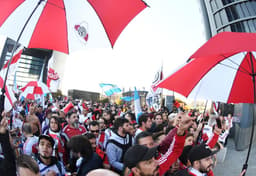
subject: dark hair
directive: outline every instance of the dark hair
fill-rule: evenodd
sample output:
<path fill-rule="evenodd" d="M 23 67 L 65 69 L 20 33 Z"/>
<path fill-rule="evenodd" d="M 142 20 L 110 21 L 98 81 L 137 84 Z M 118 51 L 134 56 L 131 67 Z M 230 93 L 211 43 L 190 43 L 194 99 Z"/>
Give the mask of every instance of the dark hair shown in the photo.
<path fill-rule="evenodd" d="M 99 123 L 96 121 L 92 121 L 89 123 L 89 127 L 92 126 L 99 126 Z"/>
<path fill-rule="evenodd" d="M 164 135 L 166 134 L 162 131 L 160 131 L 155 133 L 152 135 L 153 140 L 156 141 L 157 140 L 159 136 Z"/>
<path fill-rule="evenodd" d="M 55 116 L 51 116 L 50 120 L 49 121 L 49 129 L 50 127 L 50 123 L 51 119 L 55 119 L 55 120 L 57 123 L 58 127 L 58 131 L 60 131 L 62 129 L 60 119 L 59 118 Z"/>
<path fill-rule="evenodd" d="M 75 113 L 76 115 L 77 111 L 77 110 L 73 108 L 72 109 L 68 111 L 67 116 L 68 118 L 72 117 L 70 116 Z"/>
<path fill-rule="evenodd" d="M 32 129 L 31 124 L 27 122 L 28 123 L 24 123 L 22 127 L 22 132 L 24 132 L 28 134 L 32 134 Z"/>
<path fill-rule="evenodd" d="M 160 115 L 163 120 L 162 113 L 159 112 L 154 114 L 154 118 L 155 120 L 156 116 Z"/>
<path fill-rule="evenodd" d="M 192 133 L 187 133 L 186 138 L 190 137 L 190 136 L 194 137 L 194 134 Z"/>
<path fill-rule="evenodd" d="M 73 136 L 70 140 L 68 144 L 68 148 L 70 148 L 73 152 L 78 153 L 80 153 L 82 157 L 86 157 L 87 159 L 91 159 L 91 158 L 93 155 L 93 150 L 91 144 L 88 139 L 85 136 L 79 135 L 75 136 Z"/>
<path fill-rule="evenodd" d="M 139 140 L 142 138 L 144 138 L 150 136 L 152 137 L 152 134 L 150 132 L 144 131 L 140 133 L 135 137 L 135 144 L 139 144 Z"/>
<path fill-rule="evenodd" d="M 92 139 L 96 139 L 96 136 L 92 133 L 87 133 L 83 135 L 89 140 Z"/>
<path fill-rule="evenodd" d="M 17 159 L 17 168 L 21 168 L 20 167 L 29 169 L 31 171 L 36 174 L 38 174 L 40 170 L 39 171 L 39 167 L 35 160 L 30 156 L 29 155 L 21 154 Z"/>
<path fill-rule="evenodd" d="M 126 112 L 128 113 L 124 114 L 130 116 L 132 121 L 134 120 L 135 122 L 136 119 L 135 114 L 130 112 Z"/>
<path fill-rule="evenodd" d="M 142 122 L 146 123 L 148 119 L 149 118 L 150 118 L 148 114 L 145 113 L 140 116 L 139 117 L 139 125 L 142 126 Z"/>
<path fill-rule="evenodd" d="M 115 130 L 118 130 L 118 128 L 123 126 L 125 123 L 129 123 L 129 121 L 127 119 L 123 118 L 119 118 L 115 120 L 113 126 Z"/>

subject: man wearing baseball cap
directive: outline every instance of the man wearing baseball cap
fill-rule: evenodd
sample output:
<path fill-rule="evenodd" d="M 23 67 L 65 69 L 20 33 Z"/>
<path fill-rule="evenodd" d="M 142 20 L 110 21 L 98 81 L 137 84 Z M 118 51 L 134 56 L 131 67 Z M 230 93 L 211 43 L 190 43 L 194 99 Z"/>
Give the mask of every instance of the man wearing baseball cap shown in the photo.
<path fill-rule="evenodd" d="M 125 154 L 124 157 L 124 165 L 129 168 L 131 172 L 129 176 L 145 176 L 143 175 L 152 176 L 162 176 L 178 158 L 181 154 L 184 146 L 185 138 L 185 134 L 187 130 L 192 124 L 192 120 L 195 120 L 192 118 L 188 118 L 184 116 L 184 117 L 181 121 L 180 125 L 177 130 L 177 132 L 173 140 L 173 141 L 168 150 L 159 160 L 156 160 L 157 152 L 157 147 L 149 148 L 145 146 L 141 145 L 135 145 L 129 148 Z"/>
<path fill-rule="evenodd" d="M 188 160 L 190 161 L 191 165 L 192 166 L 183 170 L 178 171 L 175 175 L 176 176 L 202 176 L 209 175 L 207 176 L 213 175 L 212 169 L 213 167 L 213 162 L 212 157 L 216 152 L 217 154 L 218 150 L 212 151 L 208 145 L 204 143 L 197 145 L 191 148 L 188 154 Z"/>

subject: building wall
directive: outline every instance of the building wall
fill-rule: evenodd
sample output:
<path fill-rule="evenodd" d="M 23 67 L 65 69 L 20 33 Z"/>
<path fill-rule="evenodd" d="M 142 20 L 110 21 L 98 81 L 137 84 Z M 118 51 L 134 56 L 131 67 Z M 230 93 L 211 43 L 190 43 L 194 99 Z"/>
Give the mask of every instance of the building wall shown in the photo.
<path fill-rule="evenodd" d="M 93 102 L 97 102 L 99 101 L 100 93 L 94 92 L 85 91 L 81 90 L 71 89 L 73 90 L 68 90 L 68 96 L 70 96 L 74 99 L 81 99 L 89 101 L 87 100 L 89 100 Z"/>
<path fill-rule="evenodd" d="M 53 52 L 49 50 L 35 49 L 24 49 L 20 59 L 19 60 L 18 66 L 16 72 L 16 82 L 18 86 L 18 87 L 22 87 L 26 85 L 29 81 L 37 81 L 42 73 L 43 69 L 46 69 L 47 64 L 48 60 L 52 53 Z M 4 44 L 1 55 L 0 64 L 0 68 L 2 68 L 5 63 L 11 58 L 12 51 L 15 42 L 12 40 L 7 38 Z M 8 74 L 8 77 L 7 84 L 11 86 L 13 85 L 14 75 Z M 46 71 L 43 79 L 45 83 L 46 81 Z"/>
<path fill-rule="evenodd" d="M 208 19 L 210 25 L 209 26 L 205 25 L 206 27 L 206 31 L 208 30 L 211 32 L 211 36 L 207 35 L 207 38 L 211 37 L 220 32 L 226 31 L 239 32 L 256 32 L 256 1 L 248 0 L 200 0 L 201 4 L 202 11 L 208 12 L 206 13 L 208 14 L 204 14 L 204 19 Z M 210 30 L 208 29 L 207 28 L 210 28 Z"/>

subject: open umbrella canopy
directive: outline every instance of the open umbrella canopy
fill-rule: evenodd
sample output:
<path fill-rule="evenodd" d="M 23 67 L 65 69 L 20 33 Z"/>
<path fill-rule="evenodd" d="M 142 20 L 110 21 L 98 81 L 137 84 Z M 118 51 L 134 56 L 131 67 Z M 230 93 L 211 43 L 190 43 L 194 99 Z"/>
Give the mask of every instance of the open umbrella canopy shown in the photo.
<path fill-rule="evenodd" d="M 21 96 L 22 96 L 29 99 L 34 99 L 34 95 L 41 95 L 45 94 L 50 93 L 50 91 L 46 84 L 40 81 L 30 81 L 27 85 L 21 88 L 22 93 Z"/>
<path fill-rule="evenodd" d="M 213 37 L 194 53 L 190 58 L 187 63 L 175 72 L 158 84 L 158 87 L 164 88 L 175 91 L 187 97 L 195 97 L 230 103 L 254 103 L 254 84 L 252 78 L 253 74 L 255 77 L 256 63 L 255 59 L 256 53 L 256 33 L 245 33 L 223 32 Z"/>
<path fill-rule="evenodd" d="M 146 7 L 146 4 L 140 0 L 92 0 L 76 0 L 72 1 L 66 0 L 1 0 L 0 3 L 1 8 L 0 15 L 0 33 L 9 37 L 16 41 L 20 35 L 19 43 L 28 48 L 38 48 L 49 49 L 67 53 L 83 49 L 88 41 L 93 40 L 98 36 L 91 35 L 95 30 L 99 30 L 99 28 L 103 28 L 105 30 L 111 44 L 113 46 L 116 40 L 122 31 L 131 20 Z M 102 27 L 98 24 L 102 22 Z M 21 31 L 23 33 L 20 37 Z M 97 17 L 97 19 L 92 17 Z"/>

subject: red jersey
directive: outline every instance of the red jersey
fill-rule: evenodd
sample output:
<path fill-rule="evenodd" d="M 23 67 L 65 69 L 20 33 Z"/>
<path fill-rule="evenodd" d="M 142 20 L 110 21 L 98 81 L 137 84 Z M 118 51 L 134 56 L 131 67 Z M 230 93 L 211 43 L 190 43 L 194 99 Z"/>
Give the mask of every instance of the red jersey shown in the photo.
<path fill-rule="evenodd" d="M 66 133 L 69 139 L 74 136 L 78 135 L 82 135 L 86 133 L 86 130 L 84 126 L 80 125 L 79 126 L 78 128 L 74 128 L 69 125 L 66 125 L 63 130 L 64 133 Z"/>

